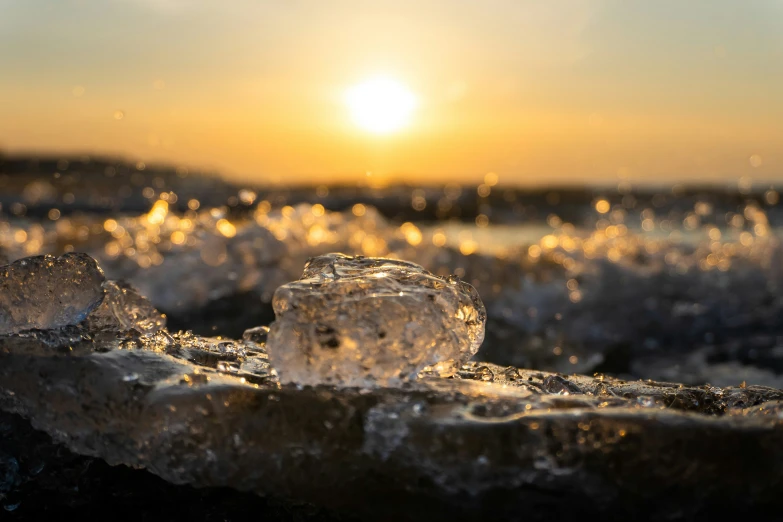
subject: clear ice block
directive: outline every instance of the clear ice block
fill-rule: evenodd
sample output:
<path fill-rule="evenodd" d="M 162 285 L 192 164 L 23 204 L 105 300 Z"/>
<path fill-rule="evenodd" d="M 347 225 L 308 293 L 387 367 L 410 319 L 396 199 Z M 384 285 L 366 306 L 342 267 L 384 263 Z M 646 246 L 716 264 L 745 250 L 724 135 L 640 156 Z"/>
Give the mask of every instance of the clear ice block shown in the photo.
<path fill-rule="evenodd" d="M 84 320 L 92 310 L 100 304 L 104 295 L 103 286 L 104 274 L 90 255 L 79 253 L 69 253 L 59 257 L 47 255 L 24 258 L 0 267 L 0 335 L 8 335 L 31 329 L 49 330 L 77 324 Z"/>
<path fill-rule="evenodd" d="M 484 305 L 474 288 L 455 277 L 444 278 L 433 275 L 414 263 L 382 258 L 351 257 L 341 254 L 331 254 L 313 258 L 306 264 L 302 279 L 279 287 L 272 300 L 277 320 L 272 324 L 267 345 L 273 367 L 278 371 L 281 381 L 308 385 L 329 384 L 344 386 L 394 386 L 413 379 L 427 366 L 459 365 L 474 355 L 483 341 L 486 316 Z"/>

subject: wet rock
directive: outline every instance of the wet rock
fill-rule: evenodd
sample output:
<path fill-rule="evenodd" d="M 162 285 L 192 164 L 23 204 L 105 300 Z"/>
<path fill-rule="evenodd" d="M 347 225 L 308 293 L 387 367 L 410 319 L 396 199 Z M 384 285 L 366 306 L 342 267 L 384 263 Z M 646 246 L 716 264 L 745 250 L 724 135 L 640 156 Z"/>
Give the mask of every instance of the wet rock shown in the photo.
<path fill-rule="evenodd" d="M 477 292 L 458 278 L 441 278 L 412 263 L 382 258 L 349 257 L 339 253 L 312 258 L 306 265 L 301 280 L 282 286 L 276 291 L 273 301 L 276 317 L 269 333 L 268 346 L 271 360 L 283 383 L 314 384 L 326 383 L 347 386 L 388 386 L 414 379 L 424 367 L 439 364 L 459 365 L 475 354 L 484 338 L 485 310 Z"/>
<path fill-rule="evenodd" d="M 57 257 L 47 255 L 24 258 L 8 265 L 0 267 L 0 335 L 7 335 L 33 329 L 49 330 L 76 324 L 84 320 L 93 309 L 99 305 L 104 295 L 102 285 L 104 278 L 103 272 L 89 255 L 78 253 L 72 253 Z"/>
<path fill-rule="evenodd" d="M 0 452 L 0 498 L 3 497 L 17 485 L 19 481 L 19 463 L 15 458 L 1 451 Z"/>
<path fill-rule="evenodd" d="M 45 520 L 55 513 L 60 517 L 78 520 L 93 519 L 148 520 L 223 522 L 227 520 L 247 520 L 249 515 L 268 522 L 315 522 L 351 520 L 306 504 L 255 495 L 225 488 L 198 488 L 170 483 L 144 470 L 110 465 L 100 459 L 78 455 L 53 442 L 49 436 L 32 428 L 29 422 L 17 415 L 0 412 L 0 519 L 23 522 Z M 13 517 L 5 512 L 13 510 Z"/>

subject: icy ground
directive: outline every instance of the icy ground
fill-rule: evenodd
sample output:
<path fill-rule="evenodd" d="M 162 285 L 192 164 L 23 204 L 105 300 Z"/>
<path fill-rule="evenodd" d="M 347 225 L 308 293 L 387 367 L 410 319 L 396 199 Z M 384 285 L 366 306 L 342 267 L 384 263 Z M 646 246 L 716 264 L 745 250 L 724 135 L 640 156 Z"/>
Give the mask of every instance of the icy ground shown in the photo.
<path fill-rule="evenodd" d="M 387 260 L 331 256 L 313 259 L 300 281 L 283 287 L 272 328 L 254 327 L 238 340 L 168 331 L 163 316 L 130 286 L 105 280 L 93 260 L 84 254 L 24 258 L 2 268 L 2 287 L 14 289 L 22 282 L 31 295 L 49 291 L 53 276 L 63 279 L 75 305 L 67 315 L 48 313 L 52 305 L 42 300 L 0 301 L 0 314 L 15 309 L 14 325 L 34 325 L 0 334 L 0 409 L 21 415 L 76 453 L 148 470 L 175 484 L 221 486 L 305 502 L 373 520 L 496 517 L 506 520 L 550 520 L 554 517 L 593 514 L 600 518 L 691 519 L 696 515 L 779 511 L 781 410 L 783 390 L 744 384 L 723 388 L 559 374 L 463 361 L 480 343 L 483 318 L 476 293 L 456 279 L 440 279 L 411 264 Z M 341 345 L 366 324 L 377 326 L 388 318 L 390 334 L 405 336 L 395 330 L 396 308 L 344 308 L 345 299 L 375 300 L 394 284 L 400 287 L 407 308 L 429 316 L 412 339 L 395 348 L 382 343 L 347 352 L 366 365 L 350 365 L 333 357 L 335 347 L 293 337 L 281 345 L 281 331 L 308 318 L 292 310 L 311 297 L 300 313 L 317 315 L 315 327 L 332 328 Z M 407 366 L 436 362 L 427 339 L 444 344 L 459 361 L 449 377 L 431 369 L 413 377 Z M 1 456 L 6 464 L 0 487 L 5 510 L 22 509 L 12 500 L 4 501 L 26 473 L 14 456 Z M 395 381 L 373 371 L 373 361 L 385 354 L 398 363 L 408 378 Z M 274 364 L 292 380 L 321 382 L 331 371 L 337 386 L 280 385 Z M 350 378 L 348 370 L 373 379 L 370 386 L 351 386 L 368 380 Z M 443 306 L 427 308 L 430 294 Z M 453 339 L 442 338 L 448 327 L 455 329 Z M 279 350 L 290 351 L 290 358 L 274 355 Z M 347 286 L 334 290 L 343 277 Z"/>
<path fill-rule="evenodd" d="M 605 372 L 621 376 L 660 379 L 696 384 L 735 385 L 743 381 L 782 387 L 783 357 L 783 251 L 771 217 L 777 210 L 777 193 L 768 191 L 761 201 L 749 201 L 727 211 L 700 200 L 689 208 L 668 210 L 638 204 L 627 195 L 616 201 L 598 199 L 577 226 L 552 213 L 542 225 L 493 226 L 488 208 L 473 225 L 391 223 L 370 206 L 358 203 L 343 212 L 332 212 L 319 204 L 277 205 L 245 190 L 240 196 L 254 202 L 250 212 L 232 213 L 228 207 L 204 208 L 194 199 L 185 212 L 173 193 L 163 192 L 154 196 L 150 211 L 139 215 L 63 214 L 51 211 L 45 219 L 12 215 L 0 223 L 0 255 L 12 260 L 35 254 L 84 251 L 96 258 L 110 280 L 126 280 L 168 316 L 170 324 L 202 334 L 239 337 L 245 329 L 272 321 L 272 295 L 279 286 L 299 278 L 306 259 L 329 252 L 406 259 L 443 278 L 455 273 L 480 293 L 487 310 L 486 339 L 478 357 L 489 362 L 570 373 Z"/>

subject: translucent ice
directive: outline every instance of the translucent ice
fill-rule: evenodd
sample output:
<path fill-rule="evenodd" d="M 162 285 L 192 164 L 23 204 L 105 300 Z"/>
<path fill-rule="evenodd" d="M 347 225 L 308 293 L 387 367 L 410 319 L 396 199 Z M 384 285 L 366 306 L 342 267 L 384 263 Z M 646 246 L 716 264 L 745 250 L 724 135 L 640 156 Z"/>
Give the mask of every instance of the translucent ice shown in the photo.
<path fill-rule="evenodd" d="M 100 304 L 104 294 L 102 286 L 104 274 L 91 257 L 80 253 L 71 253 L 58 257 L 47 255 L 24 258 L 8 265 L 0 267 L 0 335 L 6 335 L 32 329 L 53 329 L 76 324 L 84 320 L 93 309 Z"/>
<path fill-rule="evenodd" d="M 87 250 L 94 255 L 111 279 L 128 281 L 159 309 L 174 314 L 201 307 L 214 300 L 257 289 L 267 292 L 270 298 L 274 288 L 291 279 L 278 267 L 286 247 L 265 228 L 240 222 L 230 223 L 223 212 L 213 209 L 181 219 L 168 211 L 168 205 L 159 201 L 148 214 L 133 218 L 127 216 L 110 223 L 115 235 L 106 238 L 96 237 L 96 243 Z"/>
<path fill-rule="evenodd" d="M 165 327 L 166 317 L 155 309 L 152 305 L 131 286 L 122 282 L 108 281 L 103 284 L 105 297 L 101 305 L 89 315 L 90 328 L 100 330 L 123 331 L 134 329 L 142 333 L 153 333 Z"/>
<path fill-rule="evenodd" d="M 243 334 L 243 339 L 254 343 L 260 345 L 265 346 L 268 336 L 270 328 L 266 326 L 259 326 L 253 328 L 247 329 Z"/>
<path fill-rule="evenodd" d="M 349 386 L 385 386 L 416 378 L 417 374 L 427 366 L 464 362 L 476 353 L 484 338 L 485 308 L 474 288 L 455 277 L 441 279 L 413 263 L 383 258 L 350 257 L 340 254 L 331 254 L 313 258 L 306 264 L 302 278 L 278 288 L 273 299 L 276 320 L 271 327 L 267 344 L 272 364 L 282 381 L 313 385 L 321 383 Z"/>

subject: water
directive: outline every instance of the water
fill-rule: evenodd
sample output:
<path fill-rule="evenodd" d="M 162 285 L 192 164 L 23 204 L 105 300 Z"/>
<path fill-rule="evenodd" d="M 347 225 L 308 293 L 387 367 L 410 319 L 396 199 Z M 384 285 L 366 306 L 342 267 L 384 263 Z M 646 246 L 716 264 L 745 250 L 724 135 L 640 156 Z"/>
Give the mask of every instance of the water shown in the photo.
<path fill-rule="evenodd" d="M 520 250 L 524 247 L 540 243 L 543 238 L 557 231 L 557 227 L 541 224 L 502 224 L 479 227 L 472 223 L 448 222 L 443 224 L 435 224 L 427 223 L 421 224 L 421 230 L 428 235 L 441 234 L 445 237 L 444 246 L 458 250 L 467 241 L 474 241 L 477 252 L 494 256 L 505 256 L 509 251 Z M 702 243 L 710 241 L 709 231 L 704 229 L 667 231 L 659 228 L 649 231 L 644 230 L 637 226 L 629 231 L 633 234 L 643 234 L 646 238 L 657 241 L 694 247 Z M 725 242 L 740 243 L 742 230 L 726 226 L 716 227 L 720 232 L 722 238 Z M 768 232 L 778 240 L 783 239 L 783 228 L 771 227 Z M 572 231 L 576 236 L 587 237 L 593 232 L 585 227 Z"/>

